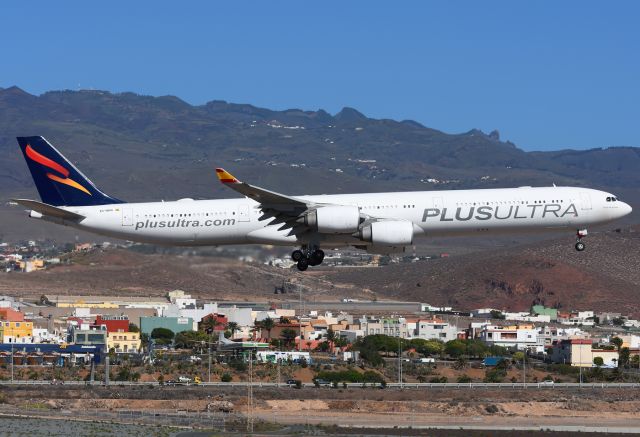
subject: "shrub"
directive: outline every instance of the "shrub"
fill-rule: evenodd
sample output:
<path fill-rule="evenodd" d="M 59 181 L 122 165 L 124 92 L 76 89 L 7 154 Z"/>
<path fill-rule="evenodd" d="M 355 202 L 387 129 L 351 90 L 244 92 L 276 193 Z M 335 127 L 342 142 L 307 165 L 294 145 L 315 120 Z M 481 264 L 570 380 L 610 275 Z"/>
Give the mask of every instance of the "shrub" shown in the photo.
<path fill-rule="evenodd" d="M 459 383 L 470 383 L 472 380 L 472 378 L 465 374 L 458 376 L 457 381 Z"/>
<path fill-rule="evenodd" d="M 447 383 L 448 381 L 447 377 L 443 376 L 438 377 L 436 376 L 437 377 L 433 377 L 428 381 L 431 383 Z"/>
<path fill-rule="evenodd" d="M 221 379 L 222 382 L 231 382 L 233 378 L 232 377 L 229 373 L 226 372 L 222 374 Z"/>

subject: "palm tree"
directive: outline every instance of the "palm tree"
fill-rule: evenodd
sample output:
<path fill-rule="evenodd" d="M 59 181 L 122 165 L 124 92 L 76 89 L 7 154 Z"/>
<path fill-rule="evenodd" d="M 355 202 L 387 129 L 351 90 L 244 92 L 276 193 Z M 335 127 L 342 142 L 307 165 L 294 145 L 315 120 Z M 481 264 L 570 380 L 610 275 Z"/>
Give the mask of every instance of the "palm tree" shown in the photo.
<path fill-rule="evenodd" d="M 296 331 L 290 328 L 286 328 L 282 330 L 281 335 L 282 338 L 287 346 L 291 346 L 290 345 L 296 337 L 297 335 Z"/>
<path fill-rule="evenodd" d="M 618 351 L 619 353 L 623 344 L 623 340 L 619 337 L 614 337 L 610 340 L 611 342 L 611 343 L 615 345 Z"/>
<path fill-rule="evenodd" d="M 230 333 L 230 337 L 233 337 L 235 333 L 235 332 L 240 331 L 240 328 L 237 322 L 228 322 L 226 326 L 226 331 L 227 329 Z"/>
<path fill-rule="evenodd" d="M 260 322 L 260 326 L 262 330 L 263 329 L 267 331 L 268 338 L 271 339 L 271 331 L 275 326 L 275 321 L 269 317 L 267 317 Z"/>
<path fill-rule="evenodd" d="M 201 323 L 201 328 L 208 334 L 213 334 L 217 327 L 224 326 L 224 323 L 219 320 L 218 318 L 211 314 L 204 317 Z"/>

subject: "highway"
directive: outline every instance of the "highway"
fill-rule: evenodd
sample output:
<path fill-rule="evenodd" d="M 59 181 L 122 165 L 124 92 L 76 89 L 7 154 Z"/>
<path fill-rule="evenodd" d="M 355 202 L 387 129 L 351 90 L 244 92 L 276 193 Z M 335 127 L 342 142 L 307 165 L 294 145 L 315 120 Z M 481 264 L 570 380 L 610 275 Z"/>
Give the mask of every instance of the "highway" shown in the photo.
<path fill-rule="evenodd" d="M 335 311 L 349 311 L 359 313 L 375 312 L 408 313 L 420 312 L 422 308 L 422 304 L 418 302 L 398 301 L 359 301 L 353 302 L 331 301 L 320 301 L 306 300 L 306 296 L 303 293 L 302 300 L 302 308 L 306 311 L 313 310 L 324 311 L 328 310 Z M 219 301 L 218 304 L 221 307 L 235 306 L 240 307 L 250 307 L 254 309 L 265 310 L 269 310 L 270 304 L 265 302 L 227 301 Z M 301 304 L 300 300 L 295 298 L 296 294 L 292 292 L 290 300 L 282 301 L 278 303 L 279 308 L 299 310 Z"/>

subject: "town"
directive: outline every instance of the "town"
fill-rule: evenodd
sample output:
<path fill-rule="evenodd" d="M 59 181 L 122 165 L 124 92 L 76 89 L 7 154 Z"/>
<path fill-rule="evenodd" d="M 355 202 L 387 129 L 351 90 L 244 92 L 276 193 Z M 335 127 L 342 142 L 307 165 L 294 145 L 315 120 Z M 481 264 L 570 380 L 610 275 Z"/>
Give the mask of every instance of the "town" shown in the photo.
<path fill-rule="evenodd" d="M 348 298 L 312 305 L 300 296 L 299 302 L 205 302 L 179 290 L 161 290 L 164 297 L 101 296 L 44 294 L 32 301 L 9 294 L 0 298 L 0 378 L 7 380 L 86 381 L 90 383 L 108 383 L 116 381 L 137 381 L 158 384 L 191 384 L 242 381 L 284 382 L 304 384 L 393 383 L 533 382 L 538 383 L 605 381 L 637 382 L 640 378 L 640 322 L 624 314 L 594 310 L 568 311 L 533 304 L 528 311 L 510 312 L 500 308 L 479 308 L 469 312 L 417 302 L 369 302 Z M 67 261 L 65 253 L 43 242 L 26 242 L 20 245 L 3 244 L 5 274 L 22 274 Z M 93 244 L 80 244 L 64 249 L 68 252 L 96 250 Z M 255 364 L 254 374 L 249 375 L 247 363 Z"/>

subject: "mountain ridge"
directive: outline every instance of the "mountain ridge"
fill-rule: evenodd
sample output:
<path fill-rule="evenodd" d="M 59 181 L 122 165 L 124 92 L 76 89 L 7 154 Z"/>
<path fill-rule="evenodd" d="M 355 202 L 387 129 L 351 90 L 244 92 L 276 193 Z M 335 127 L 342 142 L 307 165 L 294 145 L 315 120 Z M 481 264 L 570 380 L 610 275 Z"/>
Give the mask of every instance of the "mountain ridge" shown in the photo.
<path fill-rule="evenodd" d="M 223 166 L 239 177 L 275 190 L 298 194 L 512 187 L 526 185 L 571 185 L 607 189 L 632 202 L 640 199 L 640 149 L 633 147 L 597 148 L 586 150 L 562 150 L 550 152 L 525 152 L 510 142 L 501 140 L 497 129 L 487 134 L 475 128 L 462 133 L 449 134 L 411 120 L 372 119 L 353 108 L 345 107 L 333 116 L 323 109 L 308 111 L 294 108 L 280 111 L 217 100 L 194 106 L 174 96 L 146 96 L 130 92 L 114 93 L 99 90 L 49 91 L 37 96 L 14 86 L 0 89 L 0 150 L 3 154 L 3 164 L 0 168 L 0 197 L 6 199 L 17 196 L 38 197 L 15 141 L 16 136 L 43 135 L 67 156 L 104 191 L 131 201 L 145 201 L 161 199 L 229 197 L 233 194 L 215 182 L 213 168 Z"/>

